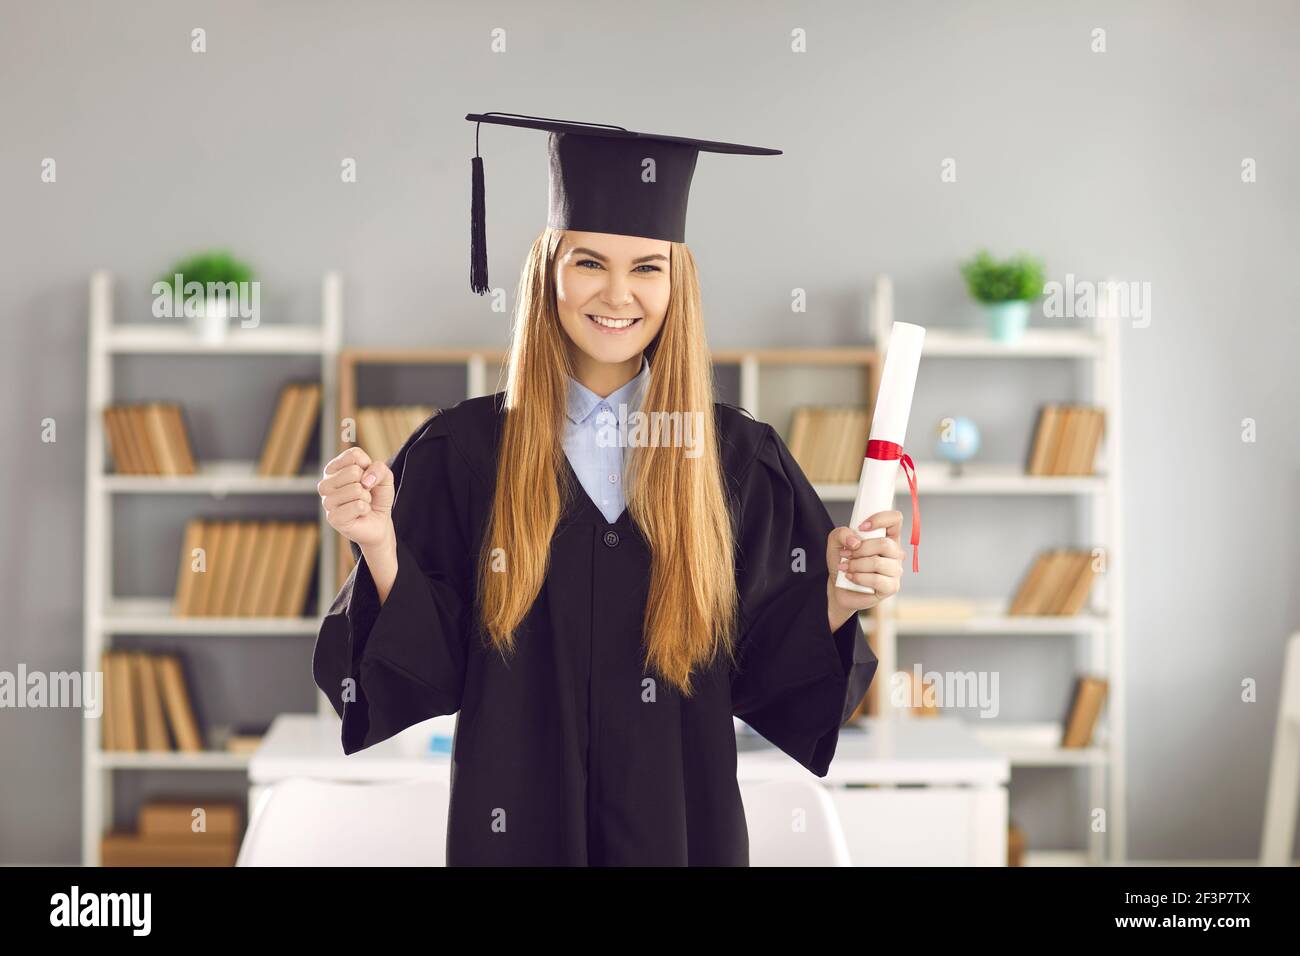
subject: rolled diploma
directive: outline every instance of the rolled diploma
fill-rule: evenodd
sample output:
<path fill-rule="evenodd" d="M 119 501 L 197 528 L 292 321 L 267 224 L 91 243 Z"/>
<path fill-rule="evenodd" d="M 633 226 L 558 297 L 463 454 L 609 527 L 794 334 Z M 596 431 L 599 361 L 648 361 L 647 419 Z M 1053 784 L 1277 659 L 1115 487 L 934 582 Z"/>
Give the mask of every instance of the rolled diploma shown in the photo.
<path fill-rule="evenodd" d="M 925 328 L 911 323 L 894 322 L 891 328 L 869 439 L 893 442 L 903 447 L 925 333 Z M 878 512 L 890 509 L 894 499 L 900 460 L 866 459 L 864 449 L 864 462 L 849 526 L 863 539 L 884 536 L 885 528 L 872 529 L 864 533 L 856 530 L 862 522 Z M 854 583 L 840 570 L 835 581 L 837 587 L 869 594 L 875 594 L 874 588 Z"/>

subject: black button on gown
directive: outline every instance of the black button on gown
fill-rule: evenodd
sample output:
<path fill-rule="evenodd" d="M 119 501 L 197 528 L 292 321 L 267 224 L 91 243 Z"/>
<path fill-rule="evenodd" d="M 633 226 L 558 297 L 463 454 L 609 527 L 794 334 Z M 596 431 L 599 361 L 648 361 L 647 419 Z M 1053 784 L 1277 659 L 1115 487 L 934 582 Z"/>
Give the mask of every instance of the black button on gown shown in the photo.
<path fill-rule="evenodd" d="M 650 550 L 626 510 L 611 525 L 569 472 L 576 493 L 554 534 L 548 578 L 516 637 L 518 650 L 508 663 L 480 640 L 472 616 L 475 561 L 491 504 L 504 394 L 463 401 L 424 421 L 389 461 L 397 488 L 393 512 L 399 570 L 383 606 L 359 546 L 351 546 L 357 563 L 322 622 L 312 660 L 315 680 L 342 718 L 342 748 L 351 755 L 432 716 L 459 713 L 453 746 L 447 865 L 748 865 L 748 836 L 738 784 L 734 714 L 816 776 L 826 776 L 841 728 L 867 691 L 878 665 L 855 616 L 832 634 L 827 622 L 825 550 L 834 522 L 775 430 L 727 403 L 714 405 L 726 484 L 738 530 L 736 561 L 740 616 L 737 668 L 723 658 L 697 676 L 696 695 L 688 699 L 644 671 L 641 627 L 649 580 Z"/>

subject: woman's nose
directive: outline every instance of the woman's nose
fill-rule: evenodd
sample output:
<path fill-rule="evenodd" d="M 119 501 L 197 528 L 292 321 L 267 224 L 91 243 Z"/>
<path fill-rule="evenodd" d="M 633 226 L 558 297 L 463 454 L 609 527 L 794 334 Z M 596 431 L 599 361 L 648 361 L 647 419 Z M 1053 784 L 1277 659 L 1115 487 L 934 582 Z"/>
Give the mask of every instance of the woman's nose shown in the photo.
<path fill-rule="evenodd" d="M 631 298 L 626 278 L 611 274 L 603 295 L 604 300 L 613 307 L 620 308 L 629 303 Z"/>

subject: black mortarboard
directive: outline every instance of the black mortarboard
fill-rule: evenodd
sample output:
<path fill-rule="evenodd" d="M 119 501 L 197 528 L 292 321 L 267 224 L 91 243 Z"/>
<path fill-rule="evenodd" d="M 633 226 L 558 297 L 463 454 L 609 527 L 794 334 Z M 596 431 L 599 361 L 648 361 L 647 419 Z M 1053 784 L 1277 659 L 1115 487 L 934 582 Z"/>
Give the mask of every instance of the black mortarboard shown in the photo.
<path fill-rule="evenodd" d="M 618 126 L 591 124 L 506 113 L 467 114 L 468 121 L 548 130 L 550 172 L 548 224 L 551 228 L 624 235 L 683 242 L 689 189 L 699 151 L 774 156 L 782 150 L 672 136 L 634 132 Z M 471 253 L 471 288 L 481 294 L 488 289 L 483 171 L 476 125 L 476 154 L 472 159 Z M 646 159 L 654 159 L 653 180 L 644 179 Z"/>

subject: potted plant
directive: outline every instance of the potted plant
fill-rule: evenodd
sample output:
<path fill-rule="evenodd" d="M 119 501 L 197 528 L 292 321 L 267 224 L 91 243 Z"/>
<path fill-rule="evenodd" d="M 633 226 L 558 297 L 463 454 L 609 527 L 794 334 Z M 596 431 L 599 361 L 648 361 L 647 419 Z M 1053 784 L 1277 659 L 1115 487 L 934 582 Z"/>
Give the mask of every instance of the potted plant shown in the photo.
<path fill-rule="evenodd" d="M 190 317 L 200 338 L 207 342 L 219 342 L 225 337 L 231 312 L 231 293 L 238 304 L 241 288 L 253 278 L 251 267 L 236 259 L 228 250 L 217 250 L 194 255 L 177 262 L 168 273 L 160 278 L 153 288 L 156 294 L 169 293 L 173 304 L 173 315 Z M 193 285 L 197 283 L 202 289 L 201 294 Z"/>
<path fill-rule="evenodd" d="M 981 250 L 970 260 L 960 266 L 971 297 L 984 305 L 988 319 L 990 336 L 996 341 L 1015 342 L 1022 336 L 1028 321 L 1031 303 L 1043 293 L 1044 281 L 1044 269 L 1041 261 L 1022 255 L 1001 261 L 994 259 L 987 251 Z"/>

